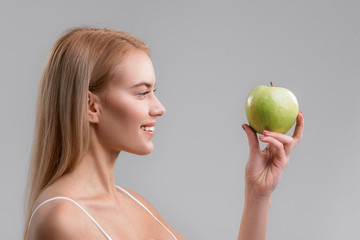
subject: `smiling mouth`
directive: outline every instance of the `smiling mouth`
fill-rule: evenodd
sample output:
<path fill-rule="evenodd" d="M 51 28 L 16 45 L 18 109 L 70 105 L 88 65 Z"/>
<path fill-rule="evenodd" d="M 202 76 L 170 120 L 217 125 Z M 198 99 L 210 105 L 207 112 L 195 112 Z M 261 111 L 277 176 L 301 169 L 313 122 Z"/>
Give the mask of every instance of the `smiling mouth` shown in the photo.
<path fill-rule="evenodd" d="M 141 127 L 142 130 L 149 132 L 154 132 L 155 128 L 154 126 L 150 127 Z"/>

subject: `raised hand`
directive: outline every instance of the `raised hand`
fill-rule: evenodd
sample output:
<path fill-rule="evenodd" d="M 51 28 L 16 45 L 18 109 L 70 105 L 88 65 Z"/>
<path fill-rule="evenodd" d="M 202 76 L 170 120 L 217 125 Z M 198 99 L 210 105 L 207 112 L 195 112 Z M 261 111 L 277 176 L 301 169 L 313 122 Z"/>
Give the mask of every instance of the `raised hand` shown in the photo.
<path fill-rule="evenodd" d="M 280 178 L 284 169 L 287 165 L 289 161 L 290 153 L 302 139 L 304 124 L 303 114 L 299 113 L 297 117 L 296 126 L 293 136 L 290 136 L 275 132 L 264 131 L 263 136 L 259 136 L 260 141 L 267 143 L 269 144 L 262 151 L 260 148 L 256 133 L 249 125 L 244 124 L 243 127 L 247 135 L 250 149 L 248 162 L 247 163 L 245 173 L 245 179 L 246 189 L 260 196 L 270 196 L 276 187 L 280 180 Z"/>

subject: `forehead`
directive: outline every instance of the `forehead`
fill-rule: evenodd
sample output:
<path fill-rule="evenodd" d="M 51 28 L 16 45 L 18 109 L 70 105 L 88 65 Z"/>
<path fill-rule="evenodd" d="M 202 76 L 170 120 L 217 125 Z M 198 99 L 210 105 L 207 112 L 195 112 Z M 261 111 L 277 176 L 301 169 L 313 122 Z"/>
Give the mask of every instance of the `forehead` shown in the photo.
<path fill-rule="evenodd" d="M 146 82 L 146 83 L 154 85 L 155 81 L 155 75 L 153 66 L 150 58 L 147 53 L 141 50 L 137 49 L 132 49 L 128 51 L 128 52 L 123 61 L 115 67 L 112 76 L 112 84 L 119 86 L 127 87 L 131 87 L 142 82 Z"/>

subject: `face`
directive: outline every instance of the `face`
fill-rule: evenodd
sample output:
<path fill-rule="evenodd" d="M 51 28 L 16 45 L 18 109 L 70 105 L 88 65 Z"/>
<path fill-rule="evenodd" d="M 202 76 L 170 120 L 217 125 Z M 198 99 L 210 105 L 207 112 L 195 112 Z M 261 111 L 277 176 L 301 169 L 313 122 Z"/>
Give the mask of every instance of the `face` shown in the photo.
<path fill-rule="evenodd" d="M 156 122 L 156 118 L 163 115 L 165 110 L 161 103 L 154 94 L 155 80 L 155 75 L 152 63 L 148 55 L 141 50 L 135 49 L 131 49 L 123 62 L 117 66 L 110 80 L 108 88 L 104 96 L 100 97 L 99 116 L 99 121 L 96 125 L 96 130 L 102 145 L 109 149 L 117 151 L 125 151 L 136 154 L 143 155 L 150 153 L 153 149 L 152 139 L 154 135 L 154 130 Z"/>

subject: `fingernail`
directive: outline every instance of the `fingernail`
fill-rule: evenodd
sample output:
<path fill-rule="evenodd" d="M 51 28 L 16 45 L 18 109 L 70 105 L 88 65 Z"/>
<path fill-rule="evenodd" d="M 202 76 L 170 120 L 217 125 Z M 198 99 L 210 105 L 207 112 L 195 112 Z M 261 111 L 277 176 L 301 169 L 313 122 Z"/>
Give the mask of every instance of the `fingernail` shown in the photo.
<path fill-rule="evenodd" d="M 260 141 L 261 140 L 264 140 L 265 138 L 265 136 L 259 136 Z"/>
<path fill-rule="evenodd" d="M 267 134 L 271 132 L 267 130 L 265 130 L 264 129 L 263 134 Z"/>
<path fill-rule="evenodd" d="M 242 127 L 245 132 L 245 128 L 243 124 Z"/>

